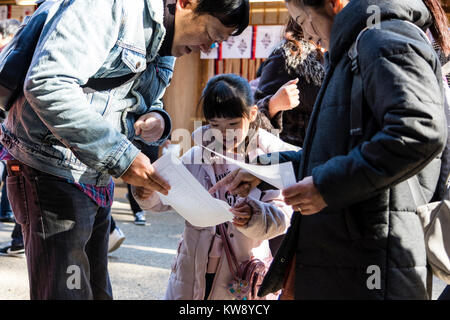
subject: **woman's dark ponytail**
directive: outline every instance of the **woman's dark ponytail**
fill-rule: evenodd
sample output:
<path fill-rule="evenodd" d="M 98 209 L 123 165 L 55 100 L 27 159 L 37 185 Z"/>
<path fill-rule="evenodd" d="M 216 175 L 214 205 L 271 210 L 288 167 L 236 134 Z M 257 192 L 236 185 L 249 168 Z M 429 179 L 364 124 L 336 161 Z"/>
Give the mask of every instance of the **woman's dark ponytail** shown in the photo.
<path fill-rule="evenodd" d="M 438 0 L 423 0 L 423 1 L 429 10 L 433 17 L 433 25 L 429 28 L 437 44 L 441 47 L 442 51 L 446 57 L 450 55 L 450 32 L 448 28 L 448 20 L 446 14 Z"/>

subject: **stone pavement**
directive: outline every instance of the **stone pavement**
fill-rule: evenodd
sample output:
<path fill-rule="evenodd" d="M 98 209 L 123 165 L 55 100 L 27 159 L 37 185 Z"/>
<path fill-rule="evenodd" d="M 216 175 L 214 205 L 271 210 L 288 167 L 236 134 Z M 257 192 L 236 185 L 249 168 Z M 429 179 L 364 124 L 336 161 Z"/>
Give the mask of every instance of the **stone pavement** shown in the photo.
<path fill-rule="evenodd" d="M 147 226 L 136 226 L 128 202 L 125 197 L 126 188 L 118 184 L 116 188 L 115 199 L 112 212 L 117 224 L 122 230 L 127 238 L 120 248 L 109 255 L 109 269 L 114 298 L 120 300 L 154 300 L 163 298 L 172 262 L 175 256 L 177 244 L 184 228 L 184 220 L 174 212 L 155 214 L 147 213 Z M 13 300 L 29 299 L 26 263 L 24 258 L 6 257 L 0 256 L 0 300 Z M 13 224 L 0 223 L 0 246 L 7 245 L 13 228 Z M 435 300 L 445 286 L 443 282 L 435 278 L 433 289 L 433 297 Z"/>

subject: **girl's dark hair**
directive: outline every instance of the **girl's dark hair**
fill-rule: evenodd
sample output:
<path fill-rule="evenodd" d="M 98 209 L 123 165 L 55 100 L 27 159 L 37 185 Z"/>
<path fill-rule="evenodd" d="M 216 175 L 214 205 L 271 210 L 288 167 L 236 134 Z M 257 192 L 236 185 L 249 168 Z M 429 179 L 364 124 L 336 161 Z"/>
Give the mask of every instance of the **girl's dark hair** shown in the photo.
<path fill-rule="evenodd" d="M 450 53 L 450 32 L 448 28 L 448 20 L 445 12 L 443 9 L 439 0 L 422 0 L 427 7 L 431 14 L 433 18 L 433 23 L 430 30 L 437 44 L 441 47 L 444 54 L 447 57 Z M 300 7 L 304 5 L 310 6 L 315 8 L 324 6 L 324 0 L 285 0 L 285 2 L 291 2 L 295 5 Z"/>
<path fill-rule="evenodd" d="M 199 15 L 204 14 L 208 14 L 218 19 L 224 26 L 232 28 L 233 26 L 237 30 L 232 34 L 233 36 L 241 34 L 249 25 L 249 17 L 250 9 L 249 0 L 198 0 L 197 6 L 194 12 Z"/>
<path fill-rule="evenodd" d="M 248 81 L 241 77 L 233 74 L 224 74 L 215 76 L 209 80 L 202 94 L 201 100 L 204 117 L 208 120 L 214 118 L 228 118 L 249 117 L 251 106 L 255 105 L 251 89 Z"/>

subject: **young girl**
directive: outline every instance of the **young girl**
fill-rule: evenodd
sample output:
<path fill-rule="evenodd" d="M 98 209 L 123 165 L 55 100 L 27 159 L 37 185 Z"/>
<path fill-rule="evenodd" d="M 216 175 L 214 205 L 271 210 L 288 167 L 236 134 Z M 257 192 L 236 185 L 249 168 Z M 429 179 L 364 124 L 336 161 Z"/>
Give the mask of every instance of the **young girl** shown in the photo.
<path fill-rule="evenodd" d="M 250 86 L 245 79 L 235 75 L 228 74 L 214 77 L 207 84 L 202 96 L 204 115 L 209 124 L 193 134 L 194 137 L 210 137 L 213 130 L 214 141 L 195 141 L 216 150 L 220 150 L 228 156 L 232 156 L 250 161 L 254 160 L 258 155 L 285 150 L 295 150 L 296 148 L 283 142 L 266 131 L 258 128 L 258 111 L 253 102 Z M 205 228 L 196 227 L 186 222 L 184 233 L 179 245 L 176 260 L 173 264 L 165 299 L 201 300 L 206 299 L 234 299 L 227 287 L 233 279 L 217 226 Z M 230 243 L 239 263 L 256 257 L 269 266 L 272 257 L 267 240 L 284 233 L 288 227 L 292 210 L 283 203 L 278 190 L 262 191 L 256 188 L 252 190 L 247 198 L 237 198 L 223 189 L 217 191 L 213 196 L 227 202 L 233 209 L 234 221 L 225 223 Z M 200 146 L 194 146 L 181 158 L 186 167 L 207 190 L 237 167 L 231 164 L 226 164 L 220 159 L 202 157 L 205 150 Z M 138 188 L 134 193 L 142 209 L 155 212 L 166 211 L 170 209 L 162 204 L 156 193 L 148 193 Z"/>

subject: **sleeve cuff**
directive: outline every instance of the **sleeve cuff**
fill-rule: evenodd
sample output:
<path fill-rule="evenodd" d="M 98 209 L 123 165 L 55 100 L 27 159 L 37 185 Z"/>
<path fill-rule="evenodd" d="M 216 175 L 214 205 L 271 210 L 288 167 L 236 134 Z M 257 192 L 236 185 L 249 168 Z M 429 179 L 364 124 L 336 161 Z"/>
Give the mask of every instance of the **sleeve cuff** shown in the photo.
<path fill-rule="evenodd" d="M 108 169 L 108 173 L 114 177 L 117 178 L 121 177 L 128 169 L 137 156 L 141 151 L 128 140 L 123 140 L 120 144 L 116 151 L 109 157 L 114 160 L 108 161 L 106 166 Z"/>
<path fill-rule="evenodd" d="M 270 99 L 274 96 L 272 95 L 268 95 L 262 99 L 257 102 L 257 105 L 260 112 L 263 117 L 263 122 L 265 122 L 264 126 L 273 128 L 282 131 L 283 128 L 282 123 L 282 118 L 283 112 L 281 111 L 276 114 L 273 118 L 270 118 L 269 111 L 269 105 Z M 266 123 L 270 121 L 270 125 Z"/>

